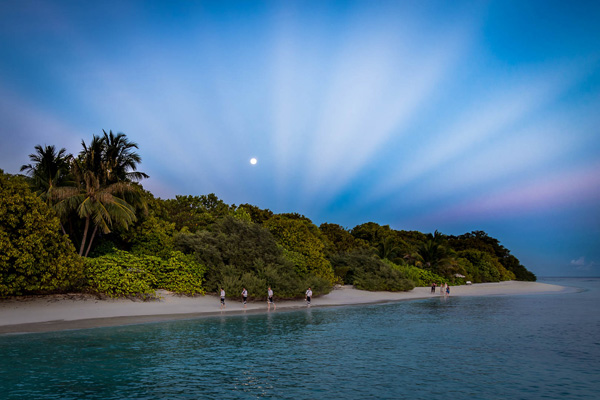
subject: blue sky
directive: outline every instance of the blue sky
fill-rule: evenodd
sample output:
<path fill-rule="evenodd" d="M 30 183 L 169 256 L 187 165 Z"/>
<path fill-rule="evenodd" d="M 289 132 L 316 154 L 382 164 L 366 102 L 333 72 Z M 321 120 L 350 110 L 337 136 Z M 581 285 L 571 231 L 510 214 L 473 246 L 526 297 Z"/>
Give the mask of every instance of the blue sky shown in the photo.
<path fill-rule="evenodd" d="M 400 229 L 457 234 L 483 229 L 510 249 L 528 268 L 539 275 L 599 276 L 600 268 L 600 3 L 592 1 L 430 1 L 266 1 L 165 2 L 155 1 L 1 1 L 0 7 L 0 169 L 16 174 L 36 144 L 54 144 L 76 154 L 81 142 L 106 129 L 124 133 L 139 144 L 143 161 L 140 169 L 152 176 L 142 184 L 161 198 L 214 193 L 228 203 L 249 203 L 278 212 L 301 212 L 318 224 L 329 221 L 349 228 L 369 220 Z"/>

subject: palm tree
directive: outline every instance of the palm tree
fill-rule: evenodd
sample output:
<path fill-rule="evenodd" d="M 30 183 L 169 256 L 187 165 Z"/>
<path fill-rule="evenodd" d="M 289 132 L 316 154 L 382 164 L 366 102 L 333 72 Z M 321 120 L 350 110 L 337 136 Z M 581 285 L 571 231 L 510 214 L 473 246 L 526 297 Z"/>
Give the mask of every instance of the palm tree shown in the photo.
<path fill-rule="evenodd" d="M 36 192 L 49 206 L 54 207 L 54 193 L 57 188 L 68 183 L 70 164 L 72 160 L 72 155 L 67 153 L 66 148 L 61 148 L 57 153 L 55 145 L 47 146 L 35 145 L 36 153 L 29 154 L 30 164 L 21 165 L 20 172 L 25 171 L 28 176 L 32 179 L 31 185 Z M 64 218 L 60 218 L 60 224 L 63 234 L 67 234 L 64 227 Z"/>
<path fill-rule="evenodd" d="M 72 155 L 67 153 L 66 148 L 61 148 L 57 153 L 55 145 L 47 146 L 35 145 L 36 153 L 29 154 L 30 164 L 21 165 L 20 172 L 25 171 L 28 176 L 32 179 L 32 185 L 40 196 L 50 205 L 53 189 L 66 183 Z"/>
<path fill-rule="evenodd" d="M 79 254 L 87 257 L 99 228 L 102 233 L 109 233 L 114 225 L 120 226 L 126 229 L 131 224 L 137 220 L 134 204 L 143 204 L 141 188 L 131 180 L 140 177 L 148 177 L 142 173 L 130 174 L 129 170 L 137 168 L 136 164 L 142 160 L 136 153 L 131 153 L 130 148 L 138 146 L 128 142 L 124 134 L 120 134 L 115 137 L 104 132 L 104 137 L 94 135 L 89 145 L 82 141 L 83 148 L 78 157 L 72 161 L 72 172 L 74 179 L 74 186 L 68 187 L 63 187 L 56 191 L 57 209 L 61 215 L 66 215 L 74 210 L 80 218 L 85 220 Z M 92 233 L 88 235 L 92 224 L 94 227 Z"/>
<path fill-rule="evenodd" d="M 105 147 L 104 158 L 107 182 L 112 183 L 120 181 L 134 182 L 149 177 L 145 173 L 137 171 L 137 166 L 141 161 L 141 157 L 132 149 L 138 149 L 138 145 L 134 142 L 130 142 L 123 133 L 119 133 L 115 136 L 111 130 L 108 134 L 103 129 Z"/>
<path fill-rule="evenodd" d="M 434 272 L 447 275 L 455 263 L 454 254 L 453 250 L 448 246 L 446 245 L 445 236 L 436 230 L 434 234 L 427 234 L 427 241 L 421 244 L 413 256 L 416 265 Z"/>
<path fill-rule="evenodd" d="M 386 259 L 393 262 L 397 264 L 403 263 L 403 259 L 400 255 L 403 249 L 398 245 L 398 241 L 392 237 L 388 236 L 383 238 L 378 244 L 375 252 L 382 260 Z"/>

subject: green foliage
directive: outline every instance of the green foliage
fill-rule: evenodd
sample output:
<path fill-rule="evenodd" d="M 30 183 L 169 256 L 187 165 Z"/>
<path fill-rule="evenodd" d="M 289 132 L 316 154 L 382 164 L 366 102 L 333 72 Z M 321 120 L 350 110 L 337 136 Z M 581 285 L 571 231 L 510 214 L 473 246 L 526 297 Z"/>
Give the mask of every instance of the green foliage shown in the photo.
<path fill-rule="evenodd" d="M 162 200 L 161 215 L 158 216 L 168 222 L 174 223 L 176 231 L 180 231 L 185 228 L 190 232 L 206 229 L 214 223 L 217 219 L 230 214 L 230 207 L 221 200 L 214 194 L 198 196 L 183 196 L 177 195 L 174 199 Z"/>
<path fill-rule="evenodd" d="M 68 181 L 69 165 L 72 155 L 67 153 L 66 149 L 62 148 L 57 151 L 54 145 L 47 146 L 35 145 L 36 153 L 30 154 L 29 157 L 32 163 L 22 166 L 20 170 L 25 172 L 31 179 L 31 184 L 33 188 L 47 204 L 51 204 L 51 200 L 54 188 L 63 185 Z"/>
<path fill-rule="evenodd" d="M 310 273 L 325 279 L 332 283 L 335 281 L 333 270 L 331 264 L 327 259 L 324 252 L 325 247 L 324 238 L 318 228 L 305 217 L 295 214 L 288 215 L 276 215 L 263 224 L 273 235 L 279 244 L 289 252 L 295 255 L 291 258 L 299 273 L 303 274 Z"/>
<path fill-rule="evenodd" d="M 331 248 L 327 249 L 329 254 L 336 254 L 342 252 L 351 252 L 356 250 L 369 248 L 366 242 L 360 239 L 356 239 L 352 234 L 341 226 L 336 224 L 322 223 L 319 228 L 323 235 L 327 240 L 326 244 Z"/>
<path fill-rule="evenodd" d="M 302 296 L 308 285 L 312 285 L 314 294 L 320 294 L 328 292 L 331 286 L 325 279 L 309 272 L 303 273 L 284 257 L 273 236 L 268 230 L 257 224 L 228 216 L 215 222 L 210 231 L 201 231 L 194 233 L 181 233 L 175 236 L 175 247 L 185 253 L 193 255 L 199 262 L 207 267 L 206 286 L 209 291 L 215 292 L 223 286 L 229 297 L 239 297 L 243 286 L 247 289 L 251 298 L 266 298 L 266 292 L 269 285 L 273 288 L 278 298 L 294 298 Z"/>
<path fill-rule="evenodd" d="M 388 225 L 382 226 L 376 223 L 372 222 L 368 222 L 358 225 L 351 230 L 351 233 L 355 238 L 363 240 L 368 243 L 372 246 L 375 246 L 380 240 L 388 235 L 392 231 Z"/>
<path fill-rule="evenodd" d="M 241 204 L 238 209 L 242 209 L 246 211 L 249 215 L 251 219 L 251 221 L 258 224 L 262 224 L 273 216 L 273 212 L 268 209 L 264 210 L 252 205 L 248 204 Z"/>
<path fill-rule="evenodd" d="M 373 269 L 363 268 L 356 271 L 354 275 L 354 286 L 359 289 L 373 291 L 406 291 L 414 289 L 414 283 L 406 279 L 405 278 L 401 271 L 392 268 L 382 263 L 379 268 Z"/>
<path fill-rule="evenodd" d="M 515 279 L 522 281 L 536 281 L 537 279 L 536 275 L 526 269 L 520 262 L 517 258 L 512 255 L 508 255 L 501 260 L 501 262 L 507 270 L 511 272 L 515 275 Z"/>
<path fill-rule="evenodd" d="M 504 268 L 497 258 L 486 252 L 469 249 L 458 252 L 458 257 L 468 260 L 471 265 L 464 263 L 467 272 L 466 277 L 473 282 L 497 282 L 503 280 L 508 280 L 515 279 L 515 275 Z"/>
<path fill-rule="evenodd" d="M 449 280 L 436 274 L 431 271 L 410 265 L 397 265 L 390 262 L 387 262 L 394 268 L 402 272 L 405 277 L 419 287 L 428 286 L 432 283 L 448 283 Z"/>
<path fill-rule="evenodd" d="M 156 277 L 146 268 L 154 268 L 149 264 L 154 263 L 160 264 L 161 260 L 155 257 L 149 257 L 143 260 L 126 252 L 118 250 L 118 251 L 96 258 L 85 258 L 85 275 L 90 289 L 97 292 L 105 294 L 111 297 L 137 296 L 144 298 L 150 298 L 155 297 L 155 288 L 157 281 Z"/>
<path fill-rule="evenodd" d="M 0 169 L 0 297 L 36 293 L 45 293 L 71 290 L 78 284 L 82 274 L 82 261 L 76 254 L 72 244 L 67 236 L 59 233 L 60 223 L 53 210 L 31 191 L 25 180 L 20 177 L 9 176 Z"/>
<path fill-rule="evenodd" d="M 102 256 L 108 254 L 113 253 L 118 250 L 114 242 L 105 236 L 104 236 L 97 240 L 96 245 L 88 256 L 93 258 Z"/>
<path fill-rule="evenodd" d="M 174 249 L 173 236 L 175 233 L 175 224 L 161 220 L 151 214 L 141 222 L 130 229 L 122 233 L 121 236 L 131 247 L 132 253 L 140 255 L 154 255 L 163 258 L 168 258 Z"/>
<path fill-rule="evenodd" d="M 468 250 L 478 250 L 490 254 L 498 260 L 506 270 L 512 273 L 517 280 L 530 281 L 536 281 L 536 276 L 524 267 L 515 256 L 511 255 L 509 250 L 500 244 L 499 240 L 495 239 L 483 231 L 475 231 L 458 236 L 449 236 L 449 244 L 457 251 Z M 503 273 L 502 276 L 513 276 L 509 273 Z"/>
<path fill-rule="evenodd" d="M 250 213 L 244 208 L 239 207 L 229 213 L 235 218 L 249 222 L 252 222 L 252 219 Z"/>
<path fill-rule="evenodd" d="M 185 255 L 181 252 L 173 251 L 168 259 L 157 262 L 156 257 L 148 256 L 138 257 L 149 261 L 145 263 L 145 268 L 155 276 L 156 280 L 155 288 L 165 289 L 180 294 L 204 294 L 204 290 L 202 285 L 206 268 L 189 255 Z"/>
<path fill-rule="evenodd" d="M 407 231 L 401 230 L 396 232 L 399 238 L 408 246 L 406 250 L 405 254 L 410 254 L 416 251 L 421 244 L 427 240 L 427 235 L 418 231 Z"/>
<path fill-rule="evenodd" d="M 398 263 L 402 262 L 405 256 L 411 254 L 414 250 L 403 237 L 402 232 L 390 229 L 389 225 L 381 226 L 376 223 L 371 222 L 359 225 L 352 229 L 352 235 L 357 239 L 371 247 L 376 255 L 382 259 L 386 259 Z"/>
<path fill-rule="evenodd" d="M 404 291 L 414 289 L 414 283 L 408 279 L 402 270 L 393 266 L 393 264 L 384 262 L 377 257 L 365 252 L 354 252 L 352 253 L 341 253 L 331 258 L 332 265 L 334 266 L 336 274 L 342 279 L 345 284 L 352 284 L 359 289 L 374 291 Z"/>
<path fill-rule="evenodd" d="M 155 289 L 165 289 L 181 294 L 203 294 L 202 282 L 205 270 L 203 266 L 190 257 L 178 252 L 173 252 L 169 258 L 165 260 L 158 257 L 145 255 L 137 256 L 121 250 L 96 258 L 86 258 L 85 263 L 85 273 L 90 289 L 112 297 L 135 296 L 146 298 L 151 298 L 155 296 Z"/>

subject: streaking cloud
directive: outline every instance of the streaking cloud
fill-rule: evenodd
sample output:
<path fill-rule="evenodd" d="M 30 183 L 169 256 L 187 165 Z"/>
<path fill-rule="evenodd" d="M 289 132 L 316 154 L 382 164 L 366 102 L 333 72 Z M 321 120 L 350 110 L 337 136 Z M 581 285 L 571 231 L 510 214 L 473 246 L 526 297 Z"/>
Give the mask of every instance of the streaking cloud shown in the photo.
<path fill-rule="evenodd" d="M 124 133 L 140 145 L 141 169 L 152 177 L 143 184 L 157 196 L 215 193 L 227 203 L 249 203 L 278 212 L 301 212 L 318 223 L 326 221 L 348 226 L 372 220 L 401 229 L 434 229 L 459 234 L 470 229 L 494 228 L 519 243 L 508 246 L 529 254 L 524 227 L 541 231 L 539 248 L 551 251 L 564 236 L 567 250 L 560 254 L 561 266 L 583 253 L 590 259 L 599 259 L 597 233 L 591 226 L 599 226 L 598 181 L 600 82 L 600 53 L 595 38 L 600 37 L 600 6 L 594 3 L 574 5 L 539 1 L 527 2 L 527 9 L 544 9 L 544 18 L 532 20 L 520 1 L 465 2 L 364 2 L 185 2 L 126 2 L 74 3 L 50 0 L 43 2 L 0 2 L 0 124 L 2 169 L 15 174 L 37 144 L 53 144 L 77 153 L 79 144 L 106 129 Z M 570 217 L 569 234 L 553 231 L 549 224 L 557 214 Z M 254 168 L 247 165 L 250 156 L 261 160 Z M 544 260 L 538 251 L 531 260 Z"/>

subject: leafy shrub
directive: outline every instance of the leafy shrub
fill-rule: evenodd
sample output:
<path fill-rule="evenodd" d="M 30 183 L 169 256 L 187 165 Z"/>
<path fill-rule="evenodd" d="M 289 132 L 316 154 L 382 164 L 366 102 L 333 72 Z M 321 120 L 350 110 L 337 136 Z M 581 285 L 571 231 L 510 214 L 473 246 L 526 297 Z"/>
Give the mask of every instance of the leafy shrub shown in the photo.
<path fill-rule="evenodd" d="M 175 247 L 187 254 L 193 255 L 196 260 L 207 266 L 206 286 L 209 291 L 216 292 L 223 286 L 229 298 L 237 298 L 241 296 L 242 287 L 246 287 L 250 298 L 259 299 L 266 298 L 267 288 L 270 284 L 278 298 L 293 298 L 302 297 L 307 287 L 311 286 L 315 295 L 329 292 L 331 285 L 327 279 L 318 276 L 310 271 L 300 270 L 283 256 L 283 250 L 277 244 L 272 234 L 260 225 L 228 216 L 215 223 L 210 231 L 201 231 L 193 234 L 185 233 L 178 234 L 175 238 Z M 301 258 L 302 254 L 296 254 Z"/>
<path fill-rule="evenodd" d="M 410 265 L 397 265 L 390 262 L 386 262 L 393 268 L 398 270 L 402 272 L 406 278 L 413 282 L 415 285 L 420 287 L 427 286 L 434 282 L 439 283 L 448 283 L 448 279 L 444 278 L 439 275 L 435 274 L 434 272 Z"/>
<path fill-rule="evenodd" d="M 180 252 L 172 252 L 170 257 L 166 260 L 159 259 L 158 263 L 156 257 L 148 256 L 138 257 L 149 261 L 145 265 L 145 268 L 155 276 L 156 280 L 155 287 L 168 290 L 180 294 L 204 294 L 204 290 L 202 286 L 205 270 L 204 266 L 197 262 L 192 256 L 186 255 Z"/>
<path fill-rule="evenodd" d="M 85 273 L 90 288 L 95 291 L 106 294 L 111 297 L 132 296 L 139 296 L 144 298 L 153 297 L 156 289 L 165 289 L 181 294 L 204 294 L 202 284 L 204 271 L 204 267 L 193 259 L 179 252 L 173 252 L 170 258 L 166 260 L 153 256 L 138 256 L 117 249 L 115 252 L 96 258 L 85 259 Z"/>
<path fill-rule="evenodd" d="M 393 267 L 392 262 L 386 263 L 377 257 L 365 252 L 358 251 L 351 253 L 342 253 L 332 257 L 331 261 L 335 271 L 345 284 L 352 284 L 359 289 L 374 291 L 404 291 L 414 289 L 414 283 L 408 279 L 402 270 Z"/>
<path fill-rule="evenodd" d="M 327 259 L 324 252 L 326 238 L 321 232 L 318 227 L 305 217 L 295 214 L 287 214 L 283 215 L 275 215 L 263 224 L 270 231 L 281 246 L 289 252 L 283 255 L 292 256 L 289 260 L 293 262 L 297 270 L 301 273 L 309 273 L 326 279 L 331 283 L 335 283 L 335 275 L 331 264 Z"/>
<path fill-rule="evenodd" d="M 173 236 L 175 232 L 175 224 L 161 220 L 154 216 L 149 216 L 132 228 L 122 233 L 122 237 L 128 241 L 131 246 L 132 253 L 140 255 L 151 255 L 158 256 L 165 259 L 169 258 L 173 249 Z"/>
<path fill-rule="evenodd" d="M 468 279 L 474 282 L 497 282 L 503 280 L 508 280 L 515 279 L 515 276 L 513 272 L 507 270 L 499 261 L 496 257 L 486 252 L 479 251 L 479 250 L 468 249 L 458 252 L 459 257 L 463 258 L 469 261 L 470 265 L 465 263 L 467 271 L 467 279 Z"/>
<path fill-rule="evenodd" d="M 157 280 L 155 276 L 141 265 L 140 258 L 134 256 L 129 253 L 119 250 L 114 253 L 109 254 L 96 258 L 89 258 L 85 259 L 85 275 L 88 282 L 89 288 L 97 292 L 105 294 L 111 297 L 134 296 L 139 296 L 143 298 L 149 298 L 154 297 L 154 290 Z M 153 257 L 160 263 L 160 259 Z"/>
<path fill-rule="evenodd" d="M 53 210 L 30 190 L 26 182 L 21 177 L 6 175 L 0 169 L 0 297 L 33 293 L 63 292 L 77 287 L 82 277 L 83 264 L 68 236 L 60 233 L 60 223 Z"/>

